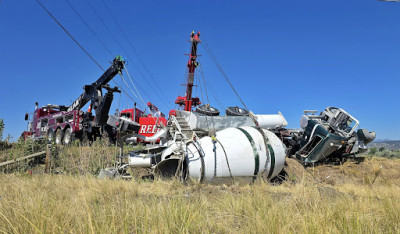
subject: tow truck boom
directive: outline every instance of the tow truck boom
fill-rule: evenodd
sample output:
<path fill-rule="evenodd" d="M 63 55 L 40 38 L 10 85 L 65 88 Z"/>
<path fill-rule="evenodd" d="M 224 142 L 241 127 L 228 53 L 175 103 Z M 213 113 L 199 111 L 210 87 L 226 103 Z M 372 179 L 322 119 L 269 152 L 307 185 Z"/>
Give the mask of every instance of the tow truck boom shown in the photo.
<path fill-rule="evenodd" d="M 40 139 L 47 137 L 49 141 L 53 140 L 58 144 L 69 144 L 75 139 L 79 139 L 83 141 L 87 140 L 91 141 L 106 134 L 113 141 L 116 135 L 115 128 L 107 124 L 109 111 L 113 100 L 113 92 L 120 92 L 117 87 L 112 88 L 108 84 L 114 77 L 124 69 L 125 63 L 121 56 L 117 56 L 113 61 L 110 67 L 94 83 L 84 86 L 84 91 L 70 106 L 54 105 L 49 105 L 39 108 L 37 103 L 33 114 L 33 118 L 28 128 L 23 134 L 24 138 L 31 137 L 34 139 Z M 89 102 L 91 102 L 89 109 L 86 113 L 80 110 Z M 95 112 L 95 116 L 91 113 L 92 108 Z M 103 95 L 103 89 L 107 92 Z M 27 121 L 29 116 L 24 117 Z"/>
<path fill-rule="evenodd" d="M 98 101 L 99 97 L 102 97 L 102 88 L 106 88 L 109 91 L 114 92 L 118 92 L 118 90 L 115 86 L 115 88 L 111 90 L 107 84 L 116 75 L 121 72 L 124 68 L 125 60 L 124 62 L 121 56 L 117 56 L 113 61 L 112 65 L 110 66 L 98 80 L 90 85 L 84 85 L 84 92 L 74 101 L 72 105 L 68 107 L 67 111 L 80 110 L 84 106 L 91 100 L 94 104 Z M 92 107 L 96 109 L 96 106 Z"/>

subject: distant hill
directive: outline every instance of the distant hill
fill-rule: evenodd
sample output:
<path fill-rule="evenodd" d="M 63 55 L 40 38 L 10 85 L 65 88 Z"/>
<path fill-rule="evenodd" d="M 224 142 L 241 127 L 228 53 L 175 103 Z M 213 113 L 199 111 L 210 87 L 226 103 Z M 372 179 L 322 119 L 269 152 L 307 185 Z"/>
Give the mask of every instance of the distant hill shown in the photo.
<path fill-rule="evenodd" d="M 400 149 L 400 140 L 387 140 L 385 141 L 375 141 L 369 144 L 368 145 L 369 148 L 375 147 L 376 148 L 384 147 L 391 150 Z"/>
<path fill-rule="evenodd" d="M 375 139 L 374 142 L 376 143 L 380 143 L 388 141 L 395 141 L 397 140 L 383 138 L 381 139 Z"/>

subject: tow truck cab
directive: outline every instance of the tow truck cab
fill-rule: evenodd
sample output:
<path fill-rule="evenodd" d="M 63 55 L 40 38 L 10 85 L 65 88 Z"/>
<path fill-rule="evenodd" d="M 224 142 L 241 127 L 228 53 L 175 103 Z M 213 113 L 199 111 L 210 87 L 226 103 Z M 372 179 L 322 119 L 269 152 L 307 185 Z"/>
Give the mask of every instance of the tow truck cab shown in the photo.
<path fill-rule="evenodd" d="M 131 109 L 126 109 L 121 111 L 120 116 L 126 118 L 135 122 L 139 123 L 140 127 L 140 129 L 138 133 L 139 134 L 146 137 L 150 137 L 152 136 L 159 131 L 159 130 L 167 125 L 167 121 L 163 114 L 151 114 L 145 115 L 143 111 L 137 108 L 133 108 Z M 142 142 L 142 140 L 138 138 L 137 140 L 138 142 Z"/>

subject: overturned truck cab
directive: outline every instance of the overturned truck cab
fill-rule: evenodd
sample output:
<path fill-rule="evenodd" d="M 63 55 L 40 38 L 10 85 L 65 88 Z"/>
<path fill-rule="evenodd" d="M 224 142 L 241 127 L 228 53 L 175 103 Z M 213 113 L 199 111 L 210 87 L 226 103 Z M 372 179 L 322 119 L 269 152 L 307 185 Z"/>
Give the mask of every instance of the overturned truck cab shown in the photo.
<path fill-rule="evenodd" d="M 345 161 L 348 157 L 353 157 L 357 154 L 368 151 L 366 145 L 374 140 L 376 136 L 374 132 L 370 132 L 365 129 L 357 129 L 360 122 L 343 109 L 334 107 L 328 107 L 319 115 L 315 115 L 316 111 L 304 111 L 304 115 L 300 119 L 300 125 L 302 130 L 296 137 L 296 145 L 292 151 L 296 158 L 303 162 L 305 164 L 315 163 L 320 161 L 333 160 Z"/>

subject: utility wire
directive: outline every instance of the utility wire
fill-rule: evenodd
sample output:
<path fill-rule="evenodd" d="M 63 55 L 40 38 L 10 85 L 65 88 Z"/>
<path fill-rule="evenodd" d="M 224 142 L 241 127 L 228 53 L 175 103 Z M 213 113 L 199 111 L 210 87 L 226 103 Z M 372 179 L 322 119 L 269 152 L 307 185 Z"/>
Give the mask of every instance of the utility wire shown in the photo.
<path fill-rule="evenodd" d="M 126 51 L 107 25 L 105 23 L 93 6 L 90 2 L 91 1 L 87 0 L 86 1 L 90 7 L 93 12 L 102 24 L 107 31 L 112 37 L 122 51 L 127 56 L 129 60 L 134 61 L 130 57 Z M 159 92 L 158 92 L 154 89 L 152 85 L 147 79 L 143 79 L 153 90 L 161 102 L 162 102 L 168 106 L 168 105 L 165 100 L 160 96 Z M 134 64 L 134 65 L 137 69 L 139 73 L 143 78 L 145 77 L 135 63 Z M 113 18 L 114 19 L 113 15 L 111 15 Z"/>
<path fill-rule="evenodd" d="M 81 20 L 88 28 L 92 33 L 99 41 L 103 46 L 111 55 L 112 56 L 114 56 L 110 49 L 106 46 L 104 42 L 100 39 L 94 31 L 86 22 L 83 18 L 70 3 L 69 0 L 65 0 L 70 6 L 78 16 Z M 123 48 L 120 43 L 116 38 L 109 28 L 107 26 L 100 16 L 99 16 L 97 12 L 94 8 L 92 4 L 87 0 L 87 2 L 90 7 L 96 16 L 100 21 L 106 29 L 116 42 L 117 44 L 124 53 L 127 54 L 127 53 Z M 121 77 L 124 82 L 127 86 L 127 88 L 131 91 L 133 95 L 139 99 L 139 98 L 130 88 L 123 78 L 124 77 Z M 128 92 L 124 91 L 125 94 L 129 96 L 131 100 L 135 102 L 127 93 Z M 117 85 L 118 87 L 118 84 L 114 81 Z"/>
<path fill-rule="evenodd" d="M 90 2 L 89 0 L 86 0 L 87 3 L 93 12 L 96 16 L 107 31 L 117 44 L 123 52 L 127 55 L 126 51 L 123 48 L 118 40 L 109 28 L 105 23 L 103 19 L 100 16 L 93 6 Z"/>
<path fill-rule="evenodd" d="M 78 45 L 93 62 L 104 72 L 105 72 L 105 69 L 91 56 L 77 40 L 69 33 L 66 29 L 53 15 L 40 1 L 41 0 L 36 0 L 36 1 L 42 8 L 42 9 L 46 11 L 49 15 L 63 30 L 74 42 Z M 119 85 L 115 80 L 111 80 L 131 99 L 131 100 L 135 102 L 135 100 L 121 87 Z"/>
<path fill-rule="evenodd" d="M 111 51 L 106 45 L 98 36 L 95 32 L 88 24 L 75 8 L 73 6 L 69 0 L 65 0 L 66 2 L 69 6 L 79 18 L 83 23 L 95 37 L 107 51 L 113 58 L 114 54 Z"/>
<path fill-rule="evenodd" d="M 107 5 L 104 0 L 102 0 L 103 5 L 104 5 L 108 12 L 111 16 L 114 22 L 117 26 L 128 43 L 132 50 L 136 55 L 139 61 L 146 71 L 151 79 L 154 83 L 153 83 L 158 90 L 163 96 L 164 94 L 164 100 L 167 99 L 162 89 L 161 89 L 151 73 L 150 72 L 146 65 L 144 63 L 135 47 L 134 47 L 129 39 L 125 33 L 125 32 L 118 22 L 116 18 L 113 14 L 109 7 Z M 167 107 L 171 105 L 167 104 Z"/>
<path fill-rule="evenodd" d="M 78 41 L 74 38 L 60 22 L 53 16 L 50 12 L 40 1 L 41 0 L 36 0 L 36 1 L 42 8 L 42 9 L 46 11 L 49 15 L 63 30 L 66 33 L 86 54 L 98 67 L 104 71 L 104 70 L 96 60 L 90 55 Z"/>

